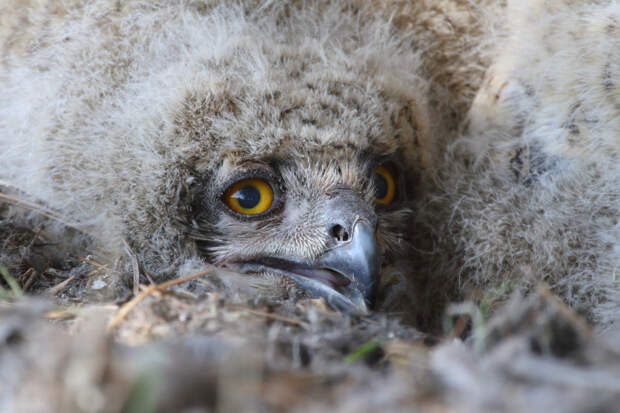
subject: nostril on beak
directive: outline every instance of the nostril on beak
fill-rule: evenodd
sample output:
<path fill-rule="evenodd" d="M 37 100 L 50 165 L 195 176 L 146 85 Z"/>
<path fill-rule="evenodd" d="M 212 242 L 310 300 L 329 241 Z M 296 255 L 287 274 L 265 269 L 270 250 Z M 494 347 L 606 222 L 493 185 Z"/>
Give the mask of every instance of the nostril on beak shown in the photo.
<path fill-rule="evenodd" d="M 339 242 L 345 242 L 349 241 L 350 237 L 350 235 L 348 231 L 342 226 L 338 224 L 335 224 L 331 229 L 331 234 L 336 241 Z"/>

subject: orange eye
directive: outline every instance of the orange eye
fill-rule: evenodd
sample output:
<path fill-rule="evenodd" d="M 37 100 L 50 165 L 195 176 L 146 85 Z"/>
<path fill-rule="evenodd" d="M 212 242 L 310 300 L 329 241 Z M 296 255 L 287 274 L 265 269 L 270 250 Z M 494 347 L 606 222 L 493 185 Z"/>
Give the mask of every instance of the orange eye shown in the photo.
<path fill-rule="evenodd" d="M 228 207 L 239 214 L 248 215 L 252 215 L 259 214 L 268 210 L 273 203 L 274 197 L 273 191 L 271 187 L 265 180 L 258 178 L 251 178 L 238 181 L 227 189 L 224 195 L 224 200 Z"/>
<path fill-rule="evenodd" d="M 381 204 L 387 205 L 391 203 L 394 199 L 396 194 L 396 186 L 394 178 L 392 174 L 386 167 L 382 166 L 378 166 L 375 171 L 374 178 L 375 197 L 375 201 Z"/>

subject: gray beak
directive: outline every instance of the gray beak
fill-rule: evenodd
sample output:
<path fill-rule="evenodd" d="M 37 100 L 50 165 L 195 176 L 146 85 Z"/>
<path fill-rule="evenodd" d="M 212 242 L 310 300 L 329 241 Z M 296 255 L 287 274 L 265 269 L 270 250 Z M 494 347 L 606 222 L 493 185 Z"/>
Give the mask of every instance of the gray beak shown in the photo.
<path fill-rule="evenodd" d="M 375 231 L 376 225 L 376 216 L 373 209 L 351 190 L 343 189 L 333 195 L 324 205 L 324 221 L 329 237 L 329 245 L 327 251 L 313 260 L 293 260 L 276 257 L 258 257 L 252 260 L 243 262 L 240 268 L 242 272 L 262 272 L 266 271 L 280 274 L 292 280 L 314 298 L 324 298 L 332 309 L 352 315 L 364 315 L 369 313 L 369 306 L 373 298 L 373 290 L 382 264 L 382 255 L 376 241 Z"/>
<path fill-rule="evenodd" d="M 313 262 L 299 262 L 267 257 L 257 260 L 243 263 L 239 269 L 243 272 L 255 272 L 268 271 L 278 273 L 291 279 L 314 298 L 324 298 L 329 306 L 333 309 L 351 315 L 365 315 L 369 313 L 369 304 L 373 297 L 373 288 L 381 266 L 382 257 L 377 245 L 373 227 L 364 220 L 358 219 L 353 226 L 352 235 L 347 241 L 329 250 Z"/>
<path fill-rule="evenodd" d="M 367 303 L 372 302 L 374 282 L 380 270 L 382 258 L 377 245 L 374 230 L 366 221 L 358 220 L 353 227 L 352 236 L 348 242 L 330 250 L 321 257 L 318 261 L 319 266 L 337 272 L 350 280 L 351 284 L 340 288 L 340 292 L 335 291 L 327 294 L 325 298 L 329 305 L 340 311 L 351 313 L 368 314 L 368 308 Z"/>
<path fill-rule="evenodd" d="M 377 245 L 373 227 L 364 220 L 357 220 L 352 229 L 352 235 L 347 242 L 341 244 L 329 250 L 310 265 L 297 264 L 287 270 L 284 274 L 293 280 L 315 298 L 324 298 L 329 306 L 334 310 L 353 315 L 365 315 L 369 313 L 369 305 L 373 297 L 373 288 L 381 266 L 382 257 Z"/>

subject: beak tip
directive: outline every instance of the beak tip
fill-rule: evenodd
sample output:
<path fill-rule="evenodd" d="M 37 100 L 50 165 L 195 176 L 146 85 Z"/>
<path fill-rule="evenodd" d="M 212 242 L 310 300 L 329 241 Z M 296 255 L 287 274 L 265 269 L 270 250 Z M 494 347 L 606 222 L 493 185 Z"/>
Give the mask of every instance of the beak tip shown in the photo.
<path fill-rule="evenodd" d="M 365 221 L 361 220 L 354 225 L 351 242 L 329 251 L 322 257 L 320 262 L 328 268 L 343 274 L 352 281 L 353 288 L 345 294 L 351 302 L 349 306 L 355 307 L 355 313 L 369 314 L 367 301 L 373 300 L 375 281 L 381 266 L 382 258 L 376 241 L 374 228 Z M 352 312 L 351 309 L 344 312 Z"/>
<path fill-rule="evenodd" d="M 351 293 L 344 295 L 333 291 L 327 298 L 327 301 L 330 307 L 342 313 L 354 316 L 365 316 L 370 314 L 370 310 L 364 295 L 359 291 L 351 291 Z"/>
<path fill-rule="evenodd" d="M 355 312 L 353 315 L 362 316 L 368 316 L 370 313 L 370 311 L 366 305 L 362 306 L 364 307 L 359 307 L 361 306 L 356 307 Z"/>

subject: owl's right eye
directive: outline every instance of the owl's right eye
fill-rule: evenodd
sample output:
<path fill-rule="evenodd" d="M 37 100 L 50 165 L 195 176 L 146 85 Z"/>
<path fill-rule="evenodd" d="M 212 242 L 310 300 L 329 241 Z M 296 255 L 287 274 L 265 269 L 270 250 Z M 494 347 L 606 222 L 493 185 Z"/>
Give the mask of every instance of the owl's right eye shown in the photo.
<path fill-rule="evenodd" d="M 396 193 L 396 184 L 394 176 L 386 166 L 381 165 L 376 168 L 374 176 L 375 200 L 376 202 L 384 205 L 388 205 L 395 199 Z"/>
<path fill-rule="evenodd" d="M 227 206 L 235 212 L 244 215 L 255 215 L 260 214 L 266 211 L 272 206 L 274 199 L 274 193 L 270 184 L 262 178 L 250 178 L 241 180 L 233 184 L 225 191 L 223 199 Z"/>

